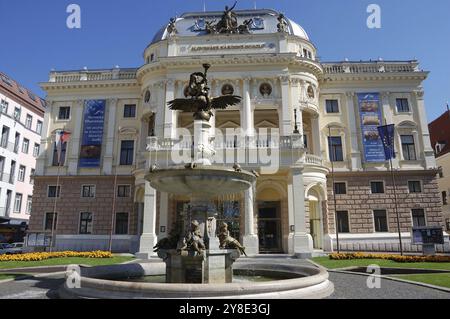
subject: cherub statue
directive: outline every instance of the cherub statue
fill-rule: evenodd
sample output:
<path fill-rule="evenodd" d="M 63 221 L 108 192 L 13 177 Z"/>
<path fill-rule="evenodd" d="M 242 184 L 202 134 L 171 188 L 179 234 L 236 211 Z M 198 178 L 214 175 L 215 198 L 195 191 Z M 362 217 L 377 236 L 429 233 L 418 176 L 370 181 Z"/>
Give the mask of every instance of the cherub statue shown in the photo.
<path fill-rule="evenodd" d="M 189 232 L 185 238 L 183 239 L 183 243 L 180 248 L 179 250 L 182 251 L 190 251 L 198 253 L 201 256 L 206 248 L 206 247 L 203 240 L 200 229 L 200 225 L 198 221 L 194 220 L 191 224 L 191 228 Z"/>
<path fill-rule="evenodd" d="M 180 239 L 180 235 L 176 225 L 174 225 L 171 230 L 168 237 L 163 239 L 158 242 L 154 248 L 154 252 L 158 253 L 159 251 L 164 250 L 173 250 L 177 248 L 178 243 Z"/>
<path fill-rule="evenodd" d="M 242 246 L 239 242 L 239 241 L 230 236 L 230 233 L 228 229 L 228 224 L 226 223 L 222 223 L 219 229 L 219 236 L 218 236 L 220 243 L 220 248 L 223 249 L 235 249 L 239 250 L 240 253 L 245 255 L 247 258 L 247 255 L 245 251 L 245 247 Z"/>

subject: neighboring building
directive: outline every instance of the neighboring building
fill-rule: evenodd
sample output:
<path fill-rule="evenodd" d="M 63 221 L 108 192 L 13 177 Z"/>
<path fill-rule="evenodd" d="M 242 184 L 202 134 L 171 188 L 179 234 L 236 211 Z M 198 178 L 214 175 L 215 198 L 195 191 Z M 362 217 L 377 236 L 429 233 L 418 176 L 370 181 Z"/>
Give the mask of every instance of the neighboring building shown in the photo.
<path fill-rule="evenodd" d="M 11 241 L 19 241 L 24 240 L 17 233 L 24 228 L 30 217 L 32 206 L 33 180 L 36 163 L 36 159 L 39 155 L 44 112 L 45 112 L 45 102 L 30 91 L 3 73 L 0 73 L 0 128 L 1 132 L 0 149 L 0 234 L 3 233 L 4 238 L 0 240 Z"/>
<path fill-rule="evenodd" d="M 232 157 L 228 165 L 234 165 L 236 151 L 263 154 L 272 146 L 272 162 L 279 162 L 279 169 L 267 173 L 265 156 L 239 161 L 244 169 L 255 169 L 261 172 L 254 192 L 250 190 L 239 196 L 218 199 L 218 219 L 229 223 L 232 235 L 242 240 L 249 253 L 287 253 L 308 256 L 315 250 L 332 250 L 336 245 L 335 213 L 330 172 L 332 159 L 336 172 L 336 194 L 341 246 L 343 250 L 398 251 L 399 247 L 392 181 L 376 129 L 385 121 L 396 125 L 397 159 L 393 161 L 397 176 L 401 230 L 407 251 L 418 251 L 422 248 L 410 244 L 411 227 L 426 225 L 443 226 L 442 207 L 436 177 L 438 171 L 430 142 L 422 85 L 429 73 L 420 69 L 417 61 L 319 62 L 315 46 L 301 26 L 286 19 L 286 33 L 278 25 L 278 12 L 271 10 L 243 10 L 235 12 L 239 23 L 252 19 L 249 34 L 206 34 L 207 21 L 220 20 L 222 12 L 199 12 L 183 14 L 176 22 L 177 33 L 170 33 L 164 25 L 144 52 L 145 64 L 135 69 L 89 70 L 51 72 L 49 81 L 41 85 L 48 94 L 48 107 L 45 119 L 42 152 L 37 165 L 36 187 L 30 231 L 51 233 L 55 196 L 59 193 L 56 221 L 56 249 L 106 249 L 112 228 L 114 250 L 152 254 L 155 242 L 168 235 L 189 199 L 156 192 L 144 178 L 152 163 L 164 167 L 173 163 L 172 151 L 191 150 L 191 143 L 178 143 L 181 127 L 192 132 L 193 115 L 168 110 L 167 101 L 183 96 L 190 73 L 202 71 L 202 63 L 212 63 L 209 73 L 212 96 L 235 93 L 243 97 L 242 104 L 224 111 L 217 111 L 212 121 L 216 136 L 215 146 L 218 152 Z M 62 129 L 72 132 L 72 138 L 64 147 L 65 165 L 58 169 L 53 134 Z M 89 148 L 92 128 L 89 111 L 93 107 L 101 115 L 94 124 L 99 147 Z M 249 137 L 243 141 L 232 136 L 224 141 L 218 135 L 241 127 Z M 255 128 L 260 133 L 265 129 L 279 132 L 279 138 L 254 133 Z M 60 193 L 56 188 L 58 171 L 61 175 Z M 333 126 L 330 140 L 328 125 Z"/>
<path fill-rule="evenodd" d="M 432 145 L 435 150 L 437 165 L 440 169 L 438 176 L 438 182 L 443 204 L 443 212 L 447 230 L 450 231 L 450 110 L 448 110 L 434 121 L 430 123 L 429 127 Z"/>

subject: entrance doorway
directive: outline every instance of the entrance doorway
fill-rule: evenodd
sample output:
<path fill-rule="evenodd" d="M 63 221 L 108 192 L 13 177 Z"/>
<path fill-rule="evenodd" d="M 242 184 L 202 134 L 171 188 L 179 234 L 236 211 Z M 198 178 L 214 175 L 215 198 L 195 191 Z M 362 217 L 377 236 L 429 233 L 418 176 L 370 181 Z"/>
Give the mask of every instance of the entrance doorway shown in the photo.
<path fill-rule="evenodd" d="M 274 253 L 281 253 L 282 251 L 281 240 L 282 236 L 281 231 L 281 202 L 258 202 L 258 225 L 259 245 L 261 254 Z"/>
<path fill-rule="evenodd" d="M 323 228 L 322 219 L 322 215 L 319 198 L 315 191 L 312 191 L 309 196 L 310 221 L 310 233 L 313 239 L 313 243 L 314 249 L 321 250 L 323 249 L 323 235 L 322 226 Z"/>

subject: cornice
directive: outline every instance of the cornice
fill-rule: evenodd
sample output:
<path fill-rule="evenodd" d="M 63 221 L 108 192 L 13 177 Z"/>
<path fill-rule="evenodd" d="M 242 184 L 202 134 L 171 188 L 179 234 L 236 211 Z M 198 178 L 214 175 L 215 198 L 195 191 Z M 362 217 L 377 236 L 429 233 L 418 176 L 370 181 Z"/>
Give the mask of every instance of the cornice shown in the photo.
<path fill-rule="evenodd" d="M 133 80 L 123 80 L 117 81 L 119 80 L 103 81 L 80 81 L 74 82 L 56 83 L 52 83 L 48 82 L 40 83 L 41 88 L 46 91 L 56 90 L 79 89 L 87 89 L 110 88 L 125 88 L 134 87 L 138 88 L 140 83 L 135 79 Z"/>

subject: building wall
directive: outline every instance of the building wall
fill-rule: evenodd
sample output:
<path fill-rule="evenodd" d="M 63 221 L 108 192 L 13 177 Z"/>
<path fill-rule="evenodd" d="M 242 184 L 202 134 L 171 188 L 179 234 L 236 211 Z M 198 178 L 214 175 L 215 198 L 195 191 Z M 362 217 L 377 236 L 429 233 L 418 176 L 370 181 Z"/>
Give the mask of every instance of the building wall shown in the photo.
<path fill-rule="evenodd" d="M 447 196 L 446 195 L 447 203 L 443 207 L 443 212 L 444 218 L 446 225 L 447 230 L 450 231 L 450 152 L 444 155 L 437 158 L 437 163 L 440 168 L 442 168 L 442 177 L 439 176 L 438 179 L 439 191 L 442 197 L 443 192 L 446 192 Z"/>

